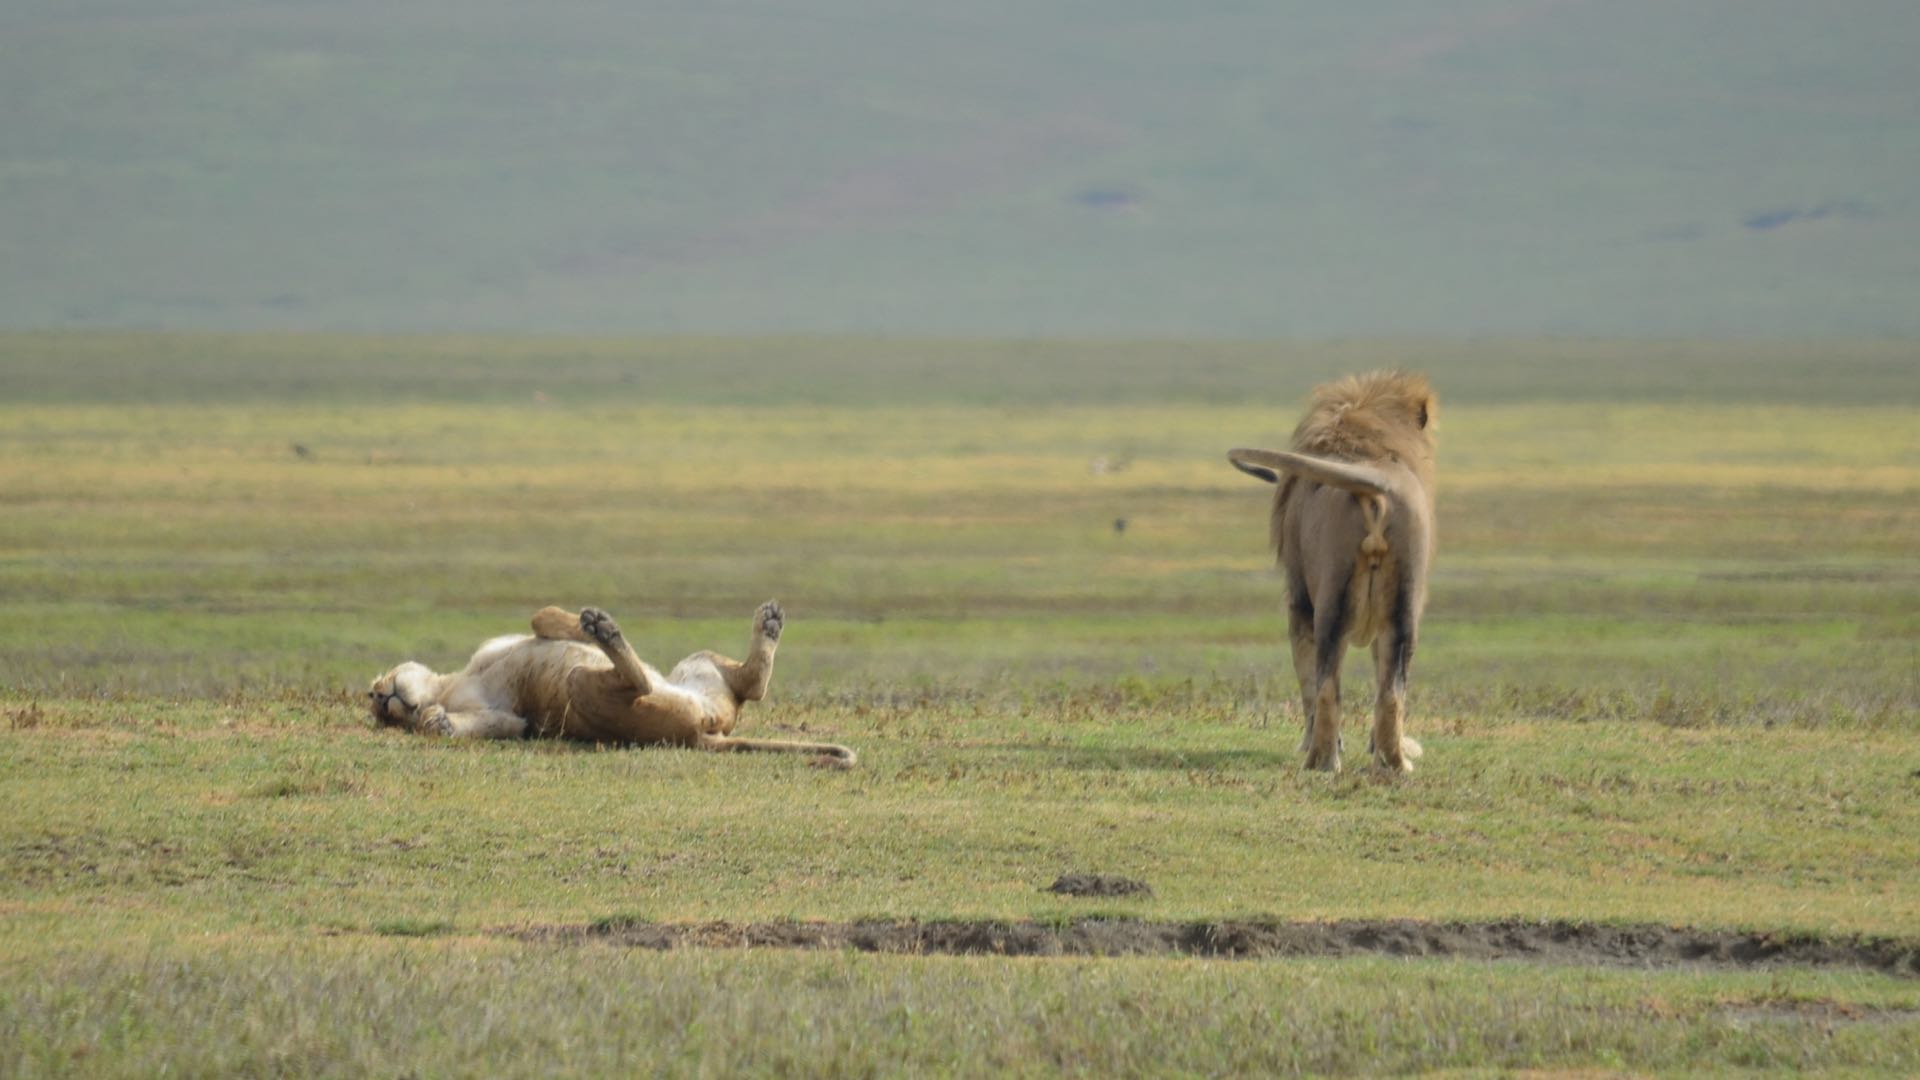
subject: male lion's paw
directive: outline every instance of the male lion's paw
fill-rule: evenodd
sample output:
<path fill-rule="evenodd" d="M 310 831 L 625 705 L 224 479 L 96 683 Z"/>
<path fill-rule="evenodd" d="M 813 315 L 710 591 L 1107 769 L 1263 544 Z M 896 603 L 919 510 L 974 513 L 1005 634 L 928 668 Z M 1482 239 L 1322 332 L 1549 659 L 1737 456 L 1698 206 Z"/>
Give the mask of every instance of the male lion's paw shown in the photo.
<path fill-rule="evenodd" d="M 444 707 L 437 704 L 426 707 L 419 712 L 414 728 L 420 733 L 447 736 L 454 735 L 453 725 Z"/>
<path fill-rule="evenodd" d="M 1404 756 L 1392 761 L 1385 753 L 1375 753 L 1372 758 L 1375 768 L 1389 775 L 1407 775 L 1414 771 L 1414 763 Z"/>
<path fill-rule="evenodd" d="M 588 606 L 580 612 L 580 625 L 583 632 L 602 645 L 610 645 L 621 639 L 621 630 L 612 617 L 602 610 Z"/>
<path fill-rule="evenodd" d="M 768 639 L 778 642 L 784 627 L 784 613 L 780 604 L 774 600 L 770 600 L 760 606 L 756 613 L 754 626 L 756 634 L 764 634 Z"/>
<path fill-rule="evenodd" d="M 1304 733 L 1298 745 L 1297 752 L 1303 754 L 1309 754 L 1313 749 L 1313 734 L 1310 726 Z M 1336 737 L 1334 754 L 1336 761 L 1344 752 L 1344 735 Z M 1372 752 L 1372 746 L 1370 741 L 1368 749 Z"/>
<path fill-rule="evenodd" d="M 1310 747 L 1305 762 L 1305 768 L 1310 771 L 1321 771 L 1337 773 L 1341 770 L 1341 749 L 1337 740 L 1329 749 L 1323 752 L 1317 747 Z"/>
<path fill-rule="evenodd" d="M 1400 755 L 1389 755 L 1376 746 L 1371 746 L 1373 763 L 1379 769 L 1387 773 L 1403 775 L 1412 773 L 1415 768 L 1413 761 L 1422 755 L 1423 749 L 1418 742 L 1409 738 L 1402 737 L 1400 741 Z"/>

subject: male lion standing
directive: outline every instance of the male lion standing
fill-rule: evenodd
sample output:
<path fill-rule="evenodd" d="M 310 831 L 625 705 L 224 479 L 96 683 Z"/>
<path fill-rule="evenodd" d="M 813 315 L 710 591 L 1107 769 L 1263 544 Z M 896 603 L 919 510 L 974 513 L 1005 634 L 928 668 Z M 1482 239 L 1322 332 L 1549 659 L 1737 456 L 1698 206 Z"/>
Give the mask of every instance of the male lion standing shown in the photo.
<path fill-rule="evenodd" d="M 1309 769 L 1336 771 L 1340 768 L 1340 667 L 1347 645 L 1372 645 L 1378 684 L 1370 746 L 1376 765 L 1407 773 L 1422 747 L 1402 734 L 1407 676 L 1425 603 L 1434 539 L 1433 515 L 1435 396 L 1425 376 L 1399 372 L 1379 372 L 1340 379 L 1314 389 L 1308 412 L 1294 432 L 1291 451 L 1233 449 L 1228 461 L 1244 472 L 1277 485 L 1271 516 L 1271 536 L 1287 581 L 1293 661 L 1308 721 L 1302 744 Z"/>

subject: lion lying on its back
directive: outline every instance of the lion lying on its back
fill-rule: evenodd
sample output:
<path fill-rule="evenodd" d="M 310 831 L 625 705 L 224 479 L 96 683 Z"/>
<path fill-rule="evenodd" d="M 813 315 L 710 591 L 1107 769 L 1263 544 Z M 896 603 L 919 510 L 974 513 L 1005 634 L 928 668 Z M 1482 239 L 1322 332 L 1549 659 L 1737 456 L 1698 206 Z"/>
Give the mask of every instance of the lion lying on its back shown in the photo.
<path fill-rule="evenodd" d="M 686 657 L 665 677 L 639 659 L 610 615 L 591 607 L 575 615 L 553 606 L 533 616 L 534 635 L 510 635 L 485 642 L 461 672 L 440 675 L 415 662 L 404 663 L 376 679 L 369 690 L 368 707 L 377 722 L 422 733 L 481 738 L 560 737 L 606 743 L 676 745 L 716 751 L 771 751 L 821 755 L 824 763 L 847 767 L 857 760 L 852 750 L 833 744 L 731 738 L 744 703 L 764 698 L 783 624 L 782 608 L 771 600 L 756 612 L 748 659 L 743 662 L 705 651 Z"/>

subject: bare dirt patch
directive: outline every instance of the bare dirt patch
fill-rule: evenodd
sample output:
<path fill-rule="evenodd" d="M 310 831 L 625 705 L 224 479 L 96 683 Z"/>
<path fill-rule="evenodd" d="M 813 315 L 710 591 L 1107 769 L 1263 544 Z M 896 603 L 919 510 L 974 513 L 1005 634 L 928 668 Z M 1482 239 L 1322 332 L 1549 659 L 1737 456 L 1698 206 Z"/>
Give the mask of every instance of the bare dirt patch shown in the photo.
<path fill-rule="evenodd" d="M 1224 958 L 1337 957 L 1373 954 L 1649 968 L 1700 966 L 1722 968 L 1857 968 L 1920 979 L 1920 940 L 1723 931 L 1681 927 L 1550 922 L 1434 923 L 1406 920 L 1355 920 L 1332 922 L 1161 922 L 1095 918 L 1059 923 L 997 921 L 808 923 L 800 922 L 671 924 L 612 918 L 588 925 L 533 926 L 500 931 L 523 940 L 568 944 L 597 943 L 626 948 L 756 948 L 833 949 L 923 955 L 1078 956 L 1187 956 Z"/>
<path fill-rule="evenodd" d="M 1145 881 L 1113 875 L 1073 873 L 1060 876 L 1046 891 L 1057 894 L 1081 897 L 1116 897 L 1125 896 L 1152 897 L 1153 891 Z"/>

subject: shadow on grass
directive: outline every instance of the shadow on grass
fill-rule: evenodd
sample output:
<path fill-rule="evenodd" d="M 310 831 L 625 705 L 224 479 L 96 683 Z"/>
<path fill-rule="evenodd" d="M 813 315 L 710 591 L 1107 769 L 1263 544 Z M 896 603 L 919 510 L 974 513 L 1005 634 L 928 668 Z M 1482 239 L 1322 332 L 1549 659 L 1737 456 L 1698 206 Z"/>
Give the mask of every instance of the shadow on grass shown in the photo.
<path fill-rule="evenodd" d="M 1057 768 L 1105 771 L 1154 770 L 1188 771 L 1192 770 L 1251 771 L 1298 767 L 1300 757 L 1291 751 L 1292 741 L 1289 737 L 1285 750 L 1176 750 L 1143 748 L 1064 747 L 1010 742 L 976 744 L 978 749 L 988 752 L 1024 755 L 1043 755 Z"/>

